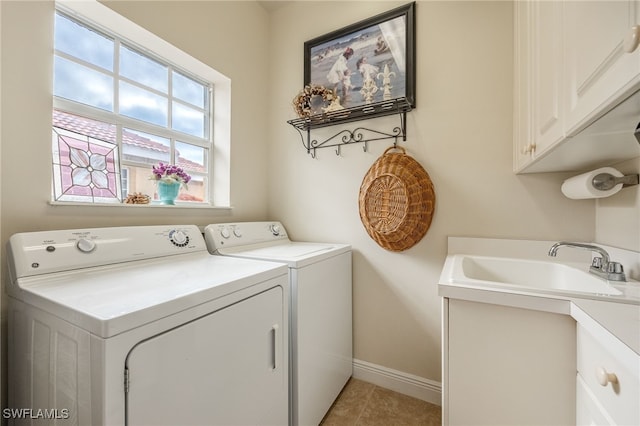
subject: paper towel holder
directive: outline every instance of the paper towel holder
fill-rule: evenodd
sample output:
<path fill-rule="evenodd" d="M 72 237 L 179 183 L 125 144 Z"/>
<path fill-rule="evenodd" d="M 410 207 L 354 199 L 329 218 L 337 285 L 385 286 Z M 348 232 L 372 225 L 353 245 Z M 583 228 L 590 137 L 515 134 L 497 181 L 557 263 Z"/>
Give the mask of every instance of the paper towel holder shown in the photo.
<path fill-rule="evenodd" d="M 617 185 L 623 183 L 622 188 L 626 187 L 640 184 L 640 175 L 636 174 L 626 175 L 621 177 L 617 177 L 609 173 L 600 173 L 592 178 L 592 183 L 593 187 L 599 190 L 606 191 L 611 189 Z"/>

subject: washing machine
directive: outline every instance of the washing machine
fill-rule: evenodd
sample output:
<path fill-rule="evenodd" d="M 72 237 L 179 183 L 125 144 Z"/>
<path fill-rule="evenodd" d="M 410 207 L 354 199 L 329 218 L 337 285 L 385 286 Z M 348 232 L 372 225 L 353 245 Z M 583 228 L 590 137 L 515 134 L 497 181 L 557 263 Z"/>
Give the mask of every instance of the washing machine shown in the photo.
<path fill-rule="evenodd" d="M 205 238 L 210 253 L 230 257 L 263 260 L 286 263 L 290 271 L 290 382 L 291 416 L 293 425 L 318 425 L 353 372 L 352 343 L 352 265 L 350 245 L 291 241 L 283 225 L 278 222 L 246 222 L 238 223 L 210 224 L 205 229 Z"/>
<path fill-rule="evenodd" d="M 2 412 L 11 424 L 118 425 L 286 425 L 289 419 L 288 398 L 288 309 L 289 287 L 287 266 L 279 263 L 210 255 L 199 227 L 179 225 L 62 230 L 15 234 L 9 239 L 8 250 L 11 281 L 8 286 L 9 406 Z"/>

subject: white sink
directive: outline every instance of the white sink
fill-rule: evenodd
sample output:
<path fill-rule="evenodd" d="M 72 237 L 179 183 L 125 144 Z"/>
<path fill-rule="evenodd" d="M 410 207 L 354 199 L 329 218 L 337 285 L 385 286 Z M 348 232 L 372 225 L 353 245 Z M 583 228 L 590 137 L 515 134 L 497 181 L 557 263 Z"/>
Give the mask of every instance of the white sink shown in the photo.
<path fill-rule="evenodd" d="M 514 290 L 528 290 L 567 294 L 588 294 L 612 296 L 619 296 L 623 294 L 620 290 L 610 285 L 608 281 L 597 277 L 588 272 L 588 266 L 579 265 L 585 270 L 566 264 L 549 261 L 542 261 L 510 258 L 477 256 L 473 255 L 452 255 L 447 258 L 442 278 L 450 283 L 475 286 L 479 284 L 493 288 L 498 287 Z"/>

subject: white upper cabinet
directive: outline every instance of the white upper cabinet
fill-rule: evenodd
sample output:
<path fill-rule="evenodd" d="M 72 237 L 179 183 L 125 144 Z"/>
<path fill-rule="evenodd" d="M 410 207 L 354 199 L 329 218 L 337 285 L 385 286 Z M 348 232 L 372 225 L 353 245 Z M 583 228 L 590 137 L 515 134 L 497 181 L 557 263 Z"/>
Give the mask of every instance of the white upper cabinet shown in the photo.
<path fill-rule="evenodd" d="M 565 50 L 568 95 L 566 106 L 566 114 L 567 134 L 572 135 L 581 130 L 597 116 L 598 112 L 610 108 L 615 101 L 629 92 L 638 83 L 640 76 L 640 48 L 634 47 L 633 38 L 640 36 L 640 2 L 631 0 L 625 1 L 568 1 L 564 3 Z"/>
<path fill-rule="evenodd" d="M 557 1 L 540 1 L 533 3 L 533 43 L 534 51 L 533 62 L 534 118 L 534 124 L 535 152 L 542 152 L 564 138 L 564 120 L 563 71 L 561 66 L 563 54 L 562 3 Z"/>
<path fill-rule="evenodd" d="M 531 26 L 530 20 L 533 16 L 530 12 L 531 2 L 514 2 L 515 13 L 514 54 L 515 65 L 514 80 L 514 167 L 517 170 L 532 160 L 532 153 L 535 149 L 533 137 L 532 102 L 533 91 L 531 86 L 532 76 L 531 54 L 532 50 L 532 35 L 528 30 Z"/>
<path fill-rule="evenodd" d="M 564 122 L 563 69 L 561 65 L 563 54 L 562 2 L 551 1 L 518 1 L 514 3 L 515 13 L 515 117 L 514 128 L 516 143 L 514 150 L 514 168 L 518 171 L 532 162 L 541 154 L 564 138 Z"/>
<path fill-rule="evenodd" d="M 607 113 L 640 88 L 640 49 L 637 45 L 640 38 L 640 0 L 574 1 L 554 1 L 534 0 L 514 2 L 515 95 L 514 100 L 514 171 L 521 172 L 573 171 L 608 164 L 640 155 L 640 146 L 633 137 L 635 126 L 640 119 L 640 106 L 623 108 L 628 116 L 621 119 L 608 117 L 585 131 L 583 130 Z M 614 129 L 609 123 L 619 127 Z"/>

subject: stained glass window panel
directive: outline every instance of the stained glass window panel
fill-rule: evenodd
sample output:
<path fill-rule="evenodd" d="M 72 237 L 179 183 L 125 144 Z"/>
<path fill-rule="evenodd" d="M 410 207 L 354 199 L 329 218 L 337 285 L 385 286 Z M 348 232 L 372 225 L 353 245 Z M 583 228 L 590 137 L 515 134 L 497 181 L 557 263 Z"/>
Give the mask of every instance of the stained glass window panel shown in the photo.
<path fill-rule="evenodd" d="M 52 138 L 53 162 L 53 199 L 57 201 L 119 203 L 122 199 L 118 146 L 112 142 L 93 137 L 97 135 L 111 135 L 109 127 L 116 127 L 75 116 L 56 112 L 64 117 L 53 122 L 68 129 L 53 126 Z M 97 123 L 96 127 L 91 125 Z"/>

